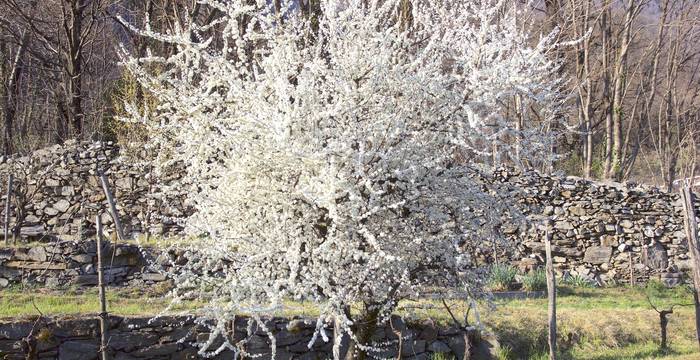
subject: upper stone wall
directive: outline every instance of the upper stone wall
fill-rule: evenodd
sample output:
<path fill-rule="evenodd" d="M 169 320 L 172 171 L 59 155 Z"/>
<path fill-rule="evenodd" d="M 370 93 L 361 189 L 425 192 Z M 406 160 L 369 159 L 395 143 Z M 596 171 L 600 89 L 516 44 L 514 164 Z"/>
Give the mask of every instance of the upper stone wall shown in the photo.
<path fill-rule="evenodd" d="M 533 171 L 520 172 L 501 168 L 490 173 L 487 180 L 508 185 L 517 190 L 512 195 L 525 215 L 534 220 L 528 225 L 506 219 L 500 230 L 504 235 L 517 243 L 517 250 L 508 252 L 509 259 L 526 270 L 544 264 L 544 234 L 541 218 L 553 219 L 553 239 L 554 261 L 558 272 L 584 276 L 600 282 L 628 282 L 632 274 L 636 280 L 643 281 L 651 276 L 659 276 L 672 285 L 679 281 L 681 271 L 689 268 L 681 204 L 677 194 L 663 192 L 653 187 L 607 182 L 595 182 L 573 177 L 548 177 Z M 111 143 L 83 143 L 69 142 L 61 146 L 55 146 L 40 150 L 28 157 L 15 159 L 0 165 L 0 176 L 4 184 L 8 172 L 14 172 L 21 193 L 25 194 L 21 232 L 22 238 L 36 240 L 58 238 L 65 240 L 79 240 L 93 236 L 96 210 L 108 208 L 97 176 L 97 169 L 104 171 L 109 180 L 126 233 L 134 235 L 148 231 L 153 235 L 176 235 L 182 230 L 175 220 L 190 213 L 184 194 L 162 191 L 160 184 L 177 185 L 181 180 L 179 174 L 174 173 L 157 180 L 151 175 L 149 163 L 137 163 L 120 157 L 119 147 Z M 494 261 L 491 246 L 475 249 L 474 257 L 484 262 Z M 104 211 L 102 218 L 109 231 L 113 231 L 111 217 Z M 10 225 L 15 225 L 15 210 Z M 3 183 L 2 205 L 5 200 Z M 0 223 L 4 222 L 4 213 L 0 218 Z"/>
<path fill-rule="evenodd" d="M 107 213 L 107 202 L 97 175 L 98 171 L 104 171 L 116 200 L 117 208 L 126 234 L 149 233 L 159 235 L 177 234 L 181 229 L 174 219 L 180 218 L 188 211 L 184 201 L 185 197 L 163 192 L 150 172 L 148 164 L 136 163 L 124 160 L 120 155 L 119 147 L 111 142 L 101 143 L 84 143 L 68 142 L 63 145 L 57 145 L 34 152 L 31 156 L 12 159 L 0 165 L 0 175 L 2 179 L 2 217 L 0 221 L 4 222 L 4 210 L 7 174 L 13 173 L 15 177 L 15 202 L 24 205 L 19 217 L 23 219 L 20 233 L 22 238 L 33 240 L 47 240 L 55 236 L 65 240 L 77 240 L 93 235 L 95 220 L 98 209 L 103 211 L 101 219 L 108 232 L 113 232 L 112 218 Z M 10 223 L 12 227 L 17 223 L 18 207 L 14 206 Z M 179 175 L 165 180 L 171 183 L 179 180 Z"/>

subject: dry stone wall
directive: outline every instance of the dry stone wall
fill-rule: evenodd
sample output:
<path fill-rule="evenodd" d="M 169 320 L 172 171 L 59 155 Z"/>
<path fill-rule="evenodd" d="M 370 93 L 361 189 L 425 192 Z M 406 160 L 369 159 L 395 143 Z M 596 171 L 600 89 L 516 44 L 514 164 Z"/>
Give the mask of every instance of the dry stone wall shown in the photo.
<path fill-rule="evenodd" d="M 103 211 L 101 219 L 108 232 L 114 232 L 112 219 L 107 212 L 107 202 L 97 172 L 104 172 L 116 201 L 116 205 L 125 232 L 134 235 L 147 232 L 156 235 L 172 235 L 178 233 L 181 229 L 176 220 L 186 215 L 189 210 L 184 201 L 184 194 L 163 191 L 159 183 L 166 182 L 175 186 L 179 180 L 178 174 L 170 174 L 156 180 L 152 175 L 148 163 L 126 160 L 120 156 L 120 148 L 111 142 L 87 143 L 68 142 L 63 145 L 57 145 L 36 151 L 29 156 L 10 159 L 0 165 L 0 175 L 4 181 L 11 172 L 15 178 L 13 204 L 10 222 L 12 227 L 17 227 L 16 235 L 25 240 L 40 240 L 47 241 L 59 236 L 62 240 L 78 240 L 94 235 L 95 218 L 98 210 Z M 2 201 L 4 206 L 6 196 L 3 190 Z"/>
<path fill-rule="evenodd" d="M 682 208 L 678 195 L 631 183 L 595 182 L 573 177 L 544 176 L 534 171 L 522 172 L 501 168 L 484 175 L 488 181 L 501 183 L 517 190 L 512 195 L 525 215 L 531 219 L 528 225 L 505 218 L 500 232 L 518 244 L 517 250 L 502 254 L 526 271 L 544 264 L 543 217 L 553 221 L 553 245 L 555 266 L 560 274 L 580 275 L 603 283 L 643 281 L 651 277 L 659 277 L 670 285 L 680 283 L 683 271 L 690 267 L 683 225 Z M 96 210 L 107 209 L 105 197 L 96 175 L 98 170 L 105 171 L 116 198 L 118 211 L 127 234 L 134 236 L 147 231 L 152 234 L 166 236 L 180 234 L 181 228 L 176 220 L 192 213 L 184 193 L 173 193 L 171 189 L 184 189 L 180 175 L 176 171 L 157 180 L 150 174 L 150 164 L 126 159 L 120 156 L 120 147 L 111 143 L 69 143 L 40 150 L 27 157 L 12 159 L 0 165 L 0 176 L 4 180 L 9 172 L 16 175 L 20 200 L 11 213 L 11 226 L 17 224 L 16 218 L 22 219 L 18 234 L 24 240 L 79 240 L 93 237 Z M 487 263 L 494 260 L 493 247 L 473 248 L 475 258 Z M 112 218 L 106 212 L 101 216 L 109 231 L 113 231 Z"/>
<path fill-rule="evenodd" d="M 0 249 L 0 289 L 15 284 L 26 284 L 34 286 L 43 286 L 51 288 L 63 288 L 69 286 L 90 286 L 97 285 L 97 268 L 96 245 L 95 241 L 58 241 L 50 243 L 25 247 Z M 105 280 L 108 285 L 131 285 L 135 286 L 152 285 L 167 279 L 161 270 L 167 270 L 168 263 L 158 264 L 154 263 L 151 249 L 141 248 L 135 245 L 125 244 L 119 244 L 115 245 L 105 244 L 102 251 L 105 255 Z"/>
<path fill-rule="evenodd" d="M 630 183 L 594 182 L 574 177 L 548 177 L 533 171 L 520 172 L 506 169 L 499 169 L 493 172 L 493 181 L 511 184 L 521 191 L 517 199 L 524 214 L 533 219 L 526 227 L 505 223 L 501 230 L 505 235 L 518 243 L 518 251 L 511 255 L 521 268 L 528 269 L 544 264 L 545 219 L 552 221 L 553 259 L 559 273 L 583 276 L 601 283 L 641 281 L 655 276 L 671 286 L 681 282 L 682 272 L 691 269 L 684 227 L 683 208 L 678 194 L 661 191 L 657 188 Z"/>
<path fill-rule="evenodd" d="M 121 360 L 150 359 L 199 359 L 197 344 L 205 341 L 210 337 L 207 328 L 196 324 L 191 318 L 183 316 L 167 316 L 154 319 L 146 318 L 125 318 L 112 316 L 109 323 L 108 342 L 109 358 Z M 93 360 L 98 358 L 99 321 L 94 317 L 77 319 L 46 318 L 38 321 L 27 321 L 0 322 L 0 357 L 8 360 L 25 359 L 30 348 L 36 349 L 37 358 L 66 360 L 73 359 Z M 374 343 L 382 345 L 382 351 L 373 355 L 383 358 L 397 358 L 400 351 L 401 358 L 409 360 L 427 360 L 437 353 L 460 359 L 464 358 L 464 333 L 458 328 L 439 328 L 429 321 L 408 325 L 395 316 L 389 325 L 378 328 L 373 339 Z M 274 332 L 277 346 L 276 359 L 290 359 L 311 360 L 332 358 L 332 343 L 323 341 L 320 335 L 310 348 L 308 346 L 316 325 L 316 320 L 274 318 L 266 321 L 266 327 Z M 248 332 L 248 318 L 239 317 L 234 321 L 233 342 L 240 342 L 246 351 L 256 359 L 271 359 L 270 341 L 267 335 L 257 327 L 253 327 L 250 336 Z M 468 337 L 474 346 L 471 359 L 491 359 L 498 345 L 497 341 L 484 337 L 477 337 L 475 333 L 469 333 Z M 226 350 L 212 359 L 234 359 L 232 351 Z M 341 349 L 341 355 L 347 350 L 346 338 Z M 214 349 L 223 341 L 220 339 L 209 348 Z M 327 324 L 328 332 L 332 332 L 332 324 Z M 403 341 L 399 350 L 399 335 Z"/>

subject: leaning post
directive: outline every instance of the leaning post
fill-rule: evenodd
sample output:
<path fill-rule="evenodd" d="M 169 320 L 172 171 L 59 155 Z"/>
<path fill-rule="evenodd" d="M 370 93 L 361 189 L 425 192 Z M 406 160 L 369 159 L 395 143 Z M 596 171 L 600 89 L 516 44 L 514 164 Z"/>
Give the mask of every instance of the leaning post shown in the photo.
<path fill-rule="evenodd" d="M 120 241 L 124 241 L 125 239 L 122 226 L 120 221 L 119 216 L 114 199 L 112 194 L 106 177 L 103 172 L 99 172 L 99 178 L 106 198 L 108 202 L 110 214 L 113 219 L 118 237 Z"/>

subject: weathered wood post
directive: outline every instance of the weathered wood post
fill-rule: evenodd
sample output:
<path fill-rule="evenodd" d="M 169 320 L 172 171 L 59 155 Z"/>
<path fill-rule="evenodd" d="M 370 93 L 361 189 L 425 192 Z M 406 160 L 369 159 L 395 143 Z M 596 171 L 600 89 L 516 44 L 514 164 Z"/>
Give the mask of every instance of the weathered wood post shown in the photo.
<path fill-rule="evenodd" d="M 696 333 L 696 338 L 700 347 L 700 303 L 698 293 L 700 290 L 700 249 L 698 246 L 698 227 L 694 204 L 694 195 L 689 184 L 685 184 L 681 190 L 684 209 L 684 219 L 688 248 L 692 264 L 692 272 L 694 288 L 693 292 L 694 298 Z"/>
<path fill-rule="evenodd" d="M 105 290 L 103 258 L 102 253 L 102 225 L 99 211 L 96 217 L 96 240 L 98 264 L 98 281 L 100 305 L 100 330 L 101 336 L 100 340 L 101 347 L 100 345 L 101 360 L 108 360 L 107 351 L 107 335 L 108 329 L 107 325 L 109 320 L 107 310 Z"/>
<path fill-rule="evenodd" d="M 548 325 L 549 329 L 548 334 L 549 356 L 549 360 L 556 360 L 557 342 L 556 308 L 556 288 L 555 275 L 553 266 L 551 245 L 552 235 L 552 227 L 551 222 L 547 222 L 545 240 L 546 262 L 546 275 L 548 294 Z"/>
<path fill-rule="evenodd" d="M 632 252 L 629 252 L 629 261 L 630 281 L 630 286 L 633 287 L 636 285 L 636 281 L 634 271 L 634 265 Z"/>
<path fill-rule="evenodd" d="M 4 230 L 4 240 L 6 245 L 9 245 L 9 226 L 10 216 L 11 200 L 14 177 L 13 174 L 9 174 L 7 183 L 7 187 L 5 207 Z"/>
<path fill-rule="evenodd" d="M 99 177 L 106 199 L 107 199 L 111 216 L 113 219 L 118 237 L 120 241 L 124 241 L 125 239 L 122 226 L 120 221 L 119 216 L 113 196 L 109 187 L 108 181 L 106 177 L 103 172 L 99 172 Z"/>

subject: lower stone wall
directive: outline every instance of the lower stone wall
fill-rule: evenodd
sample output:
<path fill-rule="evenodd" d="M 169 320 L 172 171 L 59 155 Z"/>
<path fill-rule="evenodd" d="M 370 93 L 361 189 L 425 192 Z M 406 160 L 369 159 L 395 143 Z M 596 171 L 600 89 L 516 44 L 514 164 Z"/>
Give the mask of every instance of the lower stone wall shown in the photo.
<path fill-rule="evenodd" d="M 98 359 L 100 321 L 95 317 L 75 319 L 44 318 L 35 322 L 30 320 L 0 323 L 0 357 L 8 360 L 29 358 L 26 353 L 34 352 L 39 359 L 84 360 Z M 111 317 L 109 322 L 108 343 L 109 358 L 117 360 L 144 359 L 196 359 L 205 357 L 198 355 L 197 343 L 209 339 L 209 334 L 204 326 L 198 325 L 188 316 L 172 317 L 168 316 L 155 319 Z M 401 358 L 409 360 L 428 359 L 437 353 L 464 359 L 464 332 L 456 328 L 440 328 L 428 321 L 418 324 L 407 325 L 399 317 L 393 317 L 390 325 L 378 328 L 373 339 L 376 344 L 386 344 L 382 352 L 374 355 L 381 358 L 397 358 L 400 351 Z M 308 319 L 294 319 L 274 318 L 266 321 L 266 327 L 274 332 L 277 345 L 276 359 L 303 359 L 308 360 L 332 358 L 332 343 L 323 341 L 319 336 L 311 348 L 307 346 L 314 332 L 316 321 Z M 248 318 L 240 317 L 235 320 L 233 336 L 235 342 L 240 342 L 252 357 L 258 359 L 271 359 L 270 340 L 262 330 L 254 327 L 251 336 L 247 332 Z M 478 337 L 472 332 L 468 336 L 473 344 L 470 359 L 490 359 L 498 346 L 497 342 Z M 217 359 L 233 359 L 233 351 L 227 350 L 212 358 Z M 327 324 L 328 338 L 332 340 L 332 324 Z M 341 353 L 347 351 L 347 339 L 344 339 Z M 219 340 L 210 348 L 214 349 L 223 342 Z M 399 351 L 399 335 L 403 343 Z"/>
<path fill-rule="evenodd" d="M 95 241 L 61 241 L 21 248 L 10 248 L 0 249 L 0 288 L 21 283 L 56 288 L 73 285 L 97 285 L 97 279 L 97 249 Z M 166 280 L 165 276 L 157 272 L 150 271 L 147 259 L 150 257 L 149 250 L 130 244 L 120 244 L 113 246 L 106 244 L 103 249 L 105 256 L 105 279 L 107 284 L 118 285 L 126 284 L 135 285 L 147 285 Z"/>

